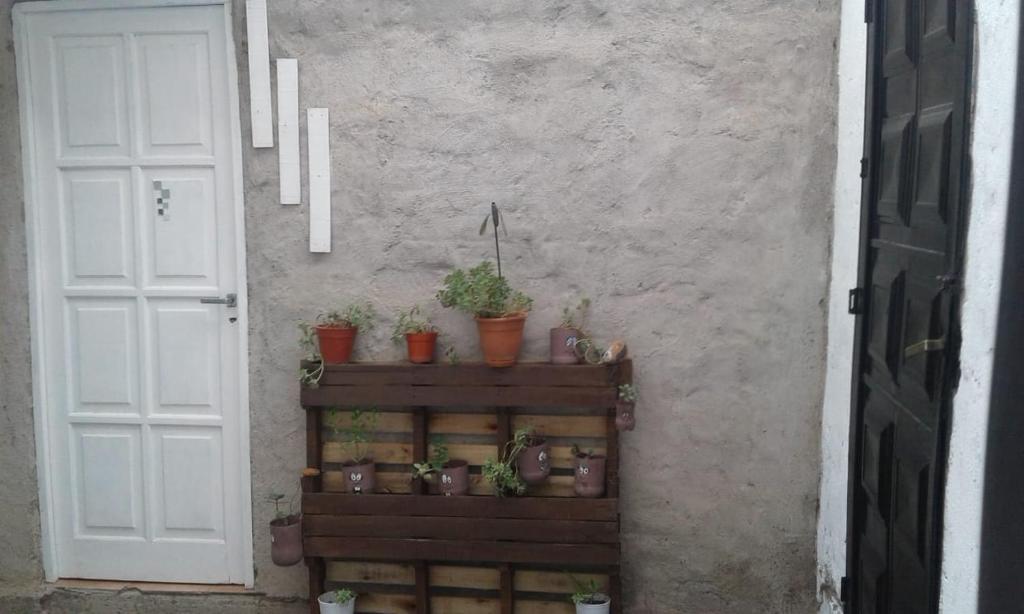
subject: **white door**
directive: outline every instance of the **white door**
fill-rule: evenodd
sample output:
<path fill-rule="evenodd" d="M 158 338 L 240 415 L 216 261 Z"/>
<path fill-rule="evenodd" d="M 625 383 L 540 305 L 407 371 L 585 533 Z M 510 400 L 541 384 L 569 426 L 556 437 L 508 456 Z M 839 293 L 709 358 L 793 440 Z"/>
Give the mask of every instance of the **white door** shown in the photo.
<path fill-rule="evenodd" d="M 244 396 L 240 391 L 245 310 L 203 300 L 245 295 L 236 177 L 238 124 L 225 5 L 69 10 L 51 10 L 33 2 L 16 12 L 29 185 L 28 210 L 33 255 L 37 391 L 45 421 L 41 460 L 46 477 L 53 564 L 56 576 L 166 582 L 241 583 L 251 577 L 248 474 Z M 76 5 L 54 2 L 63 9 Z"/>

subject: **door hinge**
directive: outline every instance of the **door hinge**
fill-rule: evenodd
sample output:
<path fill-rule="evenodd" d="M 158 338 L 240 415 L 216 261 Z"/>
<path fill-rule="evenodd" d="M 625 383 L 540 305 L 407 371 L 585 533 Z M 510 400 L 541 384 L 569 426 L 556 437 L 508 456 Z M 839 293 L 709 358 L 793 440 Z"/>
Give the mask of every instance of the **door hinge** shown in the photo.
<path fill-rule="evenodd" d="M 849 289 L 848 306 L 848 313 L 856 315 L 862 314 L 864 310 L 863 299 L 864 301 L 864 290 L 861 288 L 855 288 L 850 290 Z"/>
<path fill-rule="evenodd" d="M 850 604 L 850 578 L 845 576 L 841 578 L 840 587 L 840 600 L 844 606 L 844 607 Z"/>
<path fill-rule="evenodd" d="M 865 23 L 869 24 L 873 22 L 874 18 L 874 0 L 865 0 L 865 13 L 864 17 Z"/>
<path fill-rule="evenodd" d="M 860 178 L 865 179 L 868 175 L 868 159 L 863 157 L 860 161 Z"/>

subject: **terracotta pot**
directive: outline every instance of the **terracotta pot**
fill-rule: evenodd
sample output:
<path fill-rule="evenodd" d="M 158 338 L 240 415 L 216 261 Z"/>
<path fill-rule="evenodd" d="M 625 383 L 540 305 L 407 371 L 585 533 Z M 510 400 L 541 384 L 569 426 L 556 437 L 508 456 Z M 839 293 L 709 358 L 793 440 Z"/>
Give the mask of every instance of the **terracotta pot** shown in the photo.
<path fill-rule="evenodd" d="M 606 457 L 600 456 L 577 455 L 574 460 L 574 490 L 578 496 L 593 498 L 600 497 L 605 493 Z"/>
<path fill-rule="evenodd" d="M 438 332 L 427 332 L 423 333 L 407 333 L 406 335 L 408 359 L 411 363 L 422 364 L 432 363 L 434 360 L 436 341 L 438 336 Z"/>
<path fill-rule="evenodd" d="M 576 614 L 610 614 L 610 599 L 607 595 L 596 593 L 592 596 L 599 600 L 603 600 L 603 602 L 597 603 L 584 603 L 576 604 Z"/>
<path fill-rule="evenodd" d="M 513 366 L 516 362 L 522 341 L 526 315 L 519 315 L 500 318 L 476 318 L 481 348 L 484 356 L 485 363 L 492 367 L 506 367 Z"/>
<path fill-rule="evenodd" d="M 528 484 L 536 484 L 544 481 L 550 473 L 549 447 L 546 441 L 542 439 L 535 439 L 534 444 L 521 451 L 517 457 L 517 466 L 520 477 Z"/>
<path fill-rule="evenodd" d="M 375 464 L 371 461 L 365 461 L 359 464 L 353 463 L 347 463 L 343 465 L 343 469 L 344 483 L 346 492 L 355 494 L 368 493 L 373 493 L 375 486 Z"/>
<path fill-rule="evenodd" d="M 276 519 L 270 522 L 271 540 L 271 548 L 272 562 L 279 566 L 291 566 L 301 561 L 303 557 L 301 518 L 298 514 Z"/>
<path fill-rule="evenodd" d="M 318 602 L 320 614 L 354 614 L 355 610 L 355 604 L 357 599 L 353 598 L 347 602 L 342 604 L 335 602 L 333 591 L 319 595 Z"/>
<path fill-rule="evenodd" d="M 321 356 L 326 364 L 341 364 L 349 362 L 353 349 L 355 338 L 359 329 L 353 327 L 317 326 L 316 329 Z"/>
<path fill-rule="evenodd" d="M 635 402 L 619 401 L 616 403 L 616 415 L 615 422 L 617 430 L 622 431 L 632 431 L 635 427 Z"/>
<path fill-rule="evenodd" d="M 466 495 L 469 489 L 468 466 L 468 462 L 461 460 L 452 460 L 444 465 L 439 474 L 439 491 L 446 496 L 457 496 Z"/>
<path fill-rule="evenodd" d="M 580 336 L 580 331 L 573 328 L 552 328 L 550 331 L 550 362 L 554 364 L 578 364 L 580 360 L 576 353 L 575 345 L 577 340 Z"/>

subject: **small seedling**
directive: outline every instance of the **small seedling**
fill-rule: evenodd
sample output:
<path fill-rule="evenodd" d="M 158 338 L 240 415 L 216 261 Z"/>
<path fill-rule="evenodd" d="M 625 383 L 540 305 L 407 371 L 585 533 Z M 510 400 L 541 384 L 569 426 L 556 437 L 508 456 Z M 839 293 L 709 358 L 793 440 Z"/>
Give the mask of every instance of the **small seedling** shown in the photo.
<path fill-rule="evenodd" d="M 593 448 L 589 448 L 585 454 L 578 445 L 574 443 L 571 448 L 571 453 L 573 457 L 579 457 L 584 456 L 588 458 L 594 457 L 594 452 Z"/>
<path fill-rule="evenodd" d="M 334 590 L 332 593 L 335 603 L 340 604 L 346 604 L 356 598 L 357 594 L 349 589 L 345 588 Z"/>
<path fill-rule="evenodd" d="M 583 297 L 575 307 L 569 305 L 563 306 L 561 319 L 560 328 L 568 328 L 577 330 L 583 335 L 585 328 L 585 323 L 587 315 L 591 302 L 589 298 Z"/>
<path fill-rule="evenodd" d="M 283 511 L 281 507 L 285 501 L 286 495 L 279 493 L 275 493 L 268 495 L 267 500 L 273 503 L 275 508 L 275 520 L 281 520 L 292 516 L 292 500 L 288 498 L 287 503 L 288 508 L 287 512 Z"/>
<path fill-rule="evenodd" d="M 570 577 L 575 586 L 575 591 L 570 598 L 573 603 L 577 605 L 596 605 L 605 603 L 606 599 L 600 592 L 600 587 L 596 581 L 591 578 L 584 581 L 581 581 L 570 574 Z"/>
<path fill-rule="evenodd" d="M 420 478 L 430 480 L 435 474 L 439 473 L 450 460 L 448 448 L 440 436 L 435 436 L 432 441 L 433 452 L 430 459 L 426 463 L 413 463 L 413 479 Z"/>
<path fill-rule="evenodd" d="M 407 310 L 399 312 L 391 337 L 394 343 L 399 344 L 404 343 L 406 334 L 437 332 L 437 327 L 431 322 L 429 318 L 422 316 L 421 311 L 419 306 L 414 306 Z"/>
<path fill-rule="evenodd" d="M 376 430 L 379 416 L 378 410 L 373 408 L 368 410 L 356 409 L 351 410 L 351 418 L 349 427 L 344 429 L 337 426 L 337 409 L 331 409 L 330 413 L 334 420 L 333 433 L 340 437 L 342 449 L 351 464 L 359 465 L 369 461 L 369 444 Z"/>
<path fill-rule="evenodd" d="M 635 403 L 637 399 L 637 390 L 635 386 L 631 384 L 623 384 L 619 386 L 619 399 L 625 402 Z"/>

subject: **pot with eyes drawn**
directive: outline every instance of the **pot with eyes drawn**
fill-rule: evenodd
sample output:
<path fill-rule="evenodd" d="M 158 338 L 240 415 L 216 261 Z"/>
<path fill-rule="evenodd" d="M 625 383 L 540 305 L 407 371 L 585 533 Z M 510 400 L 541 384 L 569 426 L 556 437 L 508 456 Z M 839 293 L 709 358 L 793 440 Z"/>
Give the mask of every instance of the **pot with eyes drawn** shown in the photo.
<path fill-rule="evenodd" d="M 584 453 L 576 448 L 574 452 L 574 491 L 579 497 L 594 498 L 601 497 L 605 492 L 606 456 L 595 454 L 591 451 Z"/>

